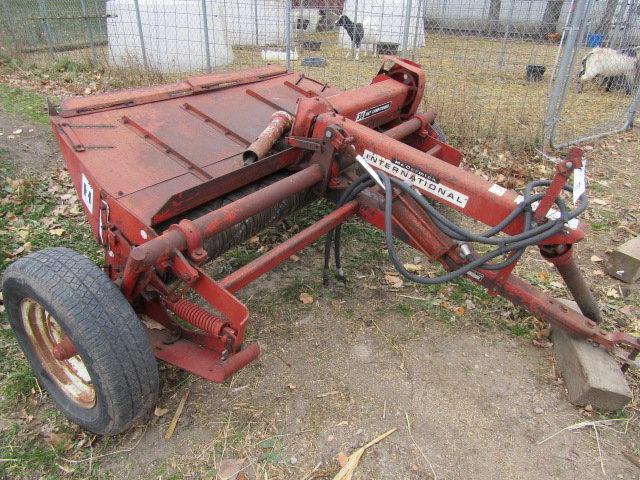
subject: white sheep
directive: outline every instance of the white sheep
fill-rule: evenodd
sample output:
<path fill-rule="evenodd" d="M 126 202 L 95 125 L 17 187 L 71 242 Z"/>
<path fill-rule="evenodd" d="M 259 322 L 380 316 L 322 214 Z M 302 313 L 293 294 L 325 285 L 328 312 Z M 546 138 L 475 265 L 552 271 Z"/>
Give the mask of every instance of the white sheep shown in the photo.
<path fill-rule="evenodd" d="M 638 55 L 640 51 L 639 47 L 623 51 L 619 51 L 609 48 L 604 48 L 596 47 L 582 59 L 582 68 L 578 76 L 578 91 L 582 93 L 583 83 L 593 79 L 597 76 L 607 79 L 607 85 L 606 90 L 609 91 L 615 78 L 623 79 L 625 83 L 625 89 L 627 94 L 631 94 L 632 86 L 637 85 L 640 78 L 640 63 L 638 60 Z"/>

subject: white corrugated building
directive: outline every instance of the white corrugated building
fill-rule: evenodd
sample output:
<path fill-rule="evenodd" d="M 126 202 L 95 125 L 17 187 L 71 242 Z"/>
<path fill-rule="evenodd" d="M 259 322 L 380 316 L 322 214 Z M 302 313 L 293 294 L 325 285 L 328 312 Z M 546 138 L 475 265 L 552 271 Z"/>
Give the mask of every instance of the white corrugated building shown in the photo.
<path fill-rule="evenodd" d="M 140 29 L 134 0 L 108 0 L 106 4 L 108 13 L 107 26 L 110 60 L 114 65 L 129 66 L 143 65 L 143 43 L 148 67 L 163 72 L 170 72 L 204 70 L 207 65 L 207 58 L 202 4 L 201 0 L 138 0 L 143 42 L 140 38 Z M 206 2 L 210 64 L 213 68 L 233 62 L 233 52 L 225 32 L 219 4 L 210 0 Z"/>

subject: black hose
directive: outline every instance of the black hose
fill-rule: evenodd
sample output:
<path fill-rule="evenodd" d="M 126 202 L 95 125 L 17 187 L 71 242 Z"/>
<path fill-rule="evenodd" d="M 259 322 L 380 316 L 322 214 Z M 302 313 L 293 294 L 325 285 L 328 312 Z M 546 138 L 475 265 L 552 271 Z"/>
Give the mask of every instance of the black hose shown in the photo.
<path fill-rule="evenodd" d="M 344 275 L 340 266 L 340 254 L 339 256 L 341 223 L 336 228 L 329 231 L 325 238 L 324 258 L 323 277 L 324 284 L 328 283 L 328 276 L 331 250 L 331 246 L 334 234 L 336 235 L 336 264 L 338 271 L 338 277 L 344 280 Z M 343 193 L 337 204 L 337 208 L 341 207 L 356 196 L 360 194 L 363 190 L 372 186 L 373 182 L 369 175 L 365 173 L 352 182 L 349 186 Z"/>
<path fill-rule="evenodd" d="M 500 270 L 516 262 L 529 246 L 535 245 L 560 232 L 568 221 L 580 215 L 586 208 L 588 204 L 585 193 L 579 198 L 578 205 L 574 210 L 569 211 L 564 200 L 558 197 L 555 202 L 560 214 L 557 218 L 538 225 L 533 220 L 533 211 L 532 204 L 541 200 L 545 194 L 534 194 L 533 189 L 541 187 L 547 187 L 552 183 L 547 180 L 532 181 L 525 186 L 523 199 L 512 212 L 496 225 L 479 234 L 467 231 L 444 216 L 420 193 L 407 184 L 382 172 L 377 172 L 385 185 L 385 215 L 384 228 L 386 245 L 392 262 L 397 271 L 408 279 L 417 283 L 432 285 L 447 282 L 457 278 L 476 268 L 487 270 Z M 426 277 L 410 273 L 405 268 L 394 245 L 392 217 L 393 185 L 412 197 L 441 230 L 447 235 L 461 243 L 471 242 L 497 246 L 494 250 L 471 260 L 457 269 L 435 278 Z M 335 238 L 335 261 L 338 279 L 345 280 L 341 265 L 340 249 L 341 241 L 341 224 L 334 229 L 328 232 L 325 245 L 323 278 L 326 284 L 328 278 L 331 244 Z M 354 181 L 343 193 L 337 205 L 339 207 L 356 197 L 365 189 L 374 185 L 373 179 L 364 174 Z M 515 235 L 507 235 L 493 238 L 521 215 L 523 216 L 523 231 Z M 491 264 L 491 260 L 508 254 L 506 260 Z M 564 190 L 571 192 L 572 188 L 564 185 Z"/>
<path fill-rule="evenodd" d="M 409 185 L 389 176 L 383 172 L 378 172 L 385 185 L 385 239 L 391 260 L 398 272 L 408 279 L 417 283 L 431 285 L 447 282 L 457 278 L 476 268 L 492 270 L 501 269 L 517 260 L 528 246 L 535 245 L 561 231 L 566 222 L 576 217 L 586 209 L 588 203 L 585 193 L 581 196 L 575 210 L 567 211 L 565 202 L 559 197 L 555 202 L 559 209 L 559 218 L 537 225 L 533 222 L 533 211 L 531 204 L 543 198 L 541 194 L 533 195 L 532 190 L 537 187 L 550 185 L 549 181 L 530 182 L 525 188 L 525 193 L 522 201 L 515 210 L 496 226 L 480 234 L 471 233 L 447 219 L 430 204 L 423 195 L 416 191 Z M 456 269 L 438 277 L 433 278 L 412 274 L 405 269 L 395 247 L 392 226 L 392 205 L 393 197 L 392 184 L 408 194 L 431 216 L 438 227 L 453 238 L 461 242 L 472 242 L 497 245 L 496 249 L 472 260 Z M 517 235 L 491 238 L 515 219 L 519 214 L 524 214 L 523 232 Z M 512 253 L 511 257 L 500 263 L 495 264 L 489 263 L 493 258 Z M 565 190 L 572 191 L 571 187 L 565 186 Z"/>

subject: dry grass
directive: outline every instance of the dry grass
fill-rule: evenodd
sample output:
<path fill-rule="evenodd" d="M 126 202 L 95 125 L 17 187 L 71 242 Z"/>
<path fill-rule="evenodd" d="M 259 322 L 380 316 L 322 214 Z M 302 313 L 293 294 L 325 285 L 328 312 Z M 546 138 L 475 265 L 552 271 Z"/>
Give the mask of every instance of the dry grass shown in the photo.
<path fill-rule="evenodd" d="M 424 67 L 426 75 L 425 99 L 422 107 L 435 106 L 440 113 L 440 122 L 455 144 L 474 144 L 480 139 L 494 138 L 504 140 L 512 147 L 530 149 L 541 144 L 544 118 L 547 110 L 550 80 L 558 52 L 558 44 L 533 41 L 508 41 L 502 53 L 502 39 L 496 39 L 428 32 L 426 36 L 426 46 L 408 54 Z M 621 91 L 603 92 L 594 84 L 586 87 L 584 93 L 578 94 L 573 83 L 569 89 L 567 100 L 557 132 L 557 143 L 622 126 L 632 98 Z M 359 61 L 345 58 L 347 50 L 338 47 L 338 32 L 306 33 L 295 40 L 299 46 L 305 40 L 322 41 L 321 51 L 305 52 L 298 46 L 299 60 L 292 62 L 292 68 L 314 78 L 345 89 L 367 84 L 380 66 L 380 58 L 361 56 Z M 146 72 L 140 68 L 110 68 L 105 71 L 118 88 L 177 80 L 185 74 L 163 74 Z M 261 65 L 260 47 L 234 47 L 234 62 L 218 69 L 223 70 L 236 70 Z M 547 67 L 543 81 L 531 83 L 525 79 L 526 64 L 538 64 Z M 307 56 L 320 56 L 327 60 L 323 68 L 305 67 L 300 62 Z M 51 61 L 45 53 L 31 54 L 28 61 L 41 64 Z M 88 58 L 88 50 L 58 54 L 62 56 L 74 55 L 78 58 Z M 99 55 L 104 59 L 108 59 L 108 51 L 104 48 Z"/>

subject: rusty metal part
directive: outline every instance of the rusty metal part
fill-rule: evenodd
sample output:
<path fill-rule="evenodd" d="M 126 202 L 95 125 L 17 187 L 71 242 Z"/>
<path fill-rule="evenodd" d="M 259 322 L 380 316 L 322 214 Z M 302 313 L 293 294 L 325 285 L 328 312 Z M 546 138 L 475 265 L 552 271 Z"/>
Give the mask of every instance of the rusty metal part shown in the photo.
<path fill-rule="evenodd" d="M 388 56 L 371 84 L 344 92 L 279 67 L 191 78 L 179 84 L 63 102 L 62 116 L 52 115 L 53 128 L 93 231 L 105 247 L 106 271 L 135 307 L 167 327 L 163 330 L 147 329 L 156 357 L 218 383 L 256 358 L 260 349 L 257 343 L 242 349 L 249 311 L 234 293 L 356 213 L 378 228 L 384 224 L 380 191 L 373 187 L 217 283 L 199 265 L 208 257 L 213 258 L 319 195 L 335 201 L 357 177 L 352 162 L 360 154 L 371 166 L 415 183 L 431 201 L 441 203 L 492 227 L 515 210 L 519 196 L 459 167 L 462 154 L 436 137 L 431 126 L 436 112 L 416 113 L 423 95 L 426 75 L 416 63 Z M 498 271 L 471 270 L 466 276 L 544 319 L 608 347 L 618 344 L 634 352 L 640 349 L 640 340 L 622 332 L 604 333 L 594 321 L 566 307 L 513 275 L 514 263 Z M 470 256 L 462 255 L 459 243 L 446 235 L 413 198 L 393 197 L 393 235 L 452 270 L 469 262 Z M 597 320 L 597 307 L 569 254 L 554 247 L 573 245 L 585 236 L 581 224 L 538 242 L 544 254 L 556 264 L 583 311 Z M 541 221 L 561 191 L 571 170 L 578 167 L 578 152 L 573 162 L 561 164 L 537 211 Z M 62 368 L 79 359 L 63 335 L 48 343 L 47 363 Z M 523 214 L 518 214 L 502 231 L 513 236 L 523 232 Z M 191 301 L 186 292 L 198 294 L 211 306 L 203 309 Z M 170 312 L 198 328 L 185 328 Z"/>
<path fill-rule="evenodd" d="M 225 325 L 224 321 L 200 307 L 183 298 L 175 302 L 165 301 L 164 305 L 182 319 L 192 325 L 214 336 L 219 336 Z"/>
<path fill-rule="evenodd" d="M 571 147 L 568 156 L 564 159 L 559 161 L 556 165 L 556 172 L 550 186 L 546 190 L 545 195 L 540 201 L 534 213 L 534 220 L 539 224 L 545 221 L 550 209 L 562 192 L 566 182 L 574 169 L 581 168 L 583 152 L 579 147 Z"/>
<path fill-rule="evenodd" d="M 278 111 L 273 114 L 270 122 L 266 128 L 262 131 L 256 140 L 247 147 L 243 154 L 243 160 L 246 166 L 256 162 L 262 158 L 268 153 L 279 138 L 292 127 L 293 120 L 292 115 L 284 111 Z"/>
<path fill-rule="evenodd" d="M 59 343 L 54 346 L 52 350 L 52 353 L 55 358 L 60 361 L 68 360 L 70 358 L 77 355 L 78 353 L 74 345 L 71 341 L 68 336 L 64 336 Z"/>
<path fill-rule="evenodd" d="M 358 205 L 357 201 L 352 201 L 335 210 L 323 218 L 272 249 L 268 252 L 242 267 L 223 279 L 219 285 L 231 292 L 236 292 L 268 271 L 274 268 L 292 255 L 308 246 L 351 216 L 357 211 Z"/>
<path fill-rule="evenodd" d="M 587 284 L 580 270 L 573 257 L 573 250 L 570 245 L 557 245 L 553 246 L 544 246 L 540 248 L 543 257 L 553 264 L 557 269 L 583 314 L 588 318 L 598 323 L 602 323 L 602 315 L 601 310 L 597 301 Z"/>
<path fill-rule="evenodd" d="M 428 110 L 427 112 L 415 115 L 409 119 L 402 123 L 385 131 L 384 134 L 394 139 L 398 140 L 406 137 L 415 132 L 425 129 L 434 122 L 437 115 L 435 110 Z"/>
<path fill-rule="evenodd" d="M 53 316 L 40 304 L 35 300 L 26 298 L 22 301 L 20 307 L 20 316 L 26 333 L 42 367 L 51 380 L 55 383 L 70 401 L 82 408 L 92 408 L 96 401 L 96 392 L 86 367 L 80 356 L 75 353 L 76 349 Z"/>
<path fill-rule="evenodd" d="M 324 178 L 324 172 L 320 166 L 314 164 L 301 171 L 238 200 L 194 220 L 193 224 L 199 231 L 200 237 L 204 240 L 241 222 L 285 199 L 316 184 Z M 132 249 L 126 264 L 123 276 L 122 289 L 126 296 L 131 296 L 139 276 L 143 272 L 154 266 L 161 258 L 170 256 L 174 251 L 181 251 L 187 249 L 187 238 L 178 230 L 170 230 L 165 232 L 160 236 Z"/>
<path fill-rule="evenodd" d="M 202 241 L 202 246 L 210 259 L 216 258 L 228 250 L 253 237 L 266 228 L 270 226 L 292 214 L 313 198 L 308 190 L 304 190 L 286 198 L 272 206 L 241 222 Z M 255 182 L 216 199 L 158 226 L 157 230 L 160 234 L 173 224 L 178 223 L 183 219 L 193 220 L 219 208 L 287 177 L 287 173 L 279 173 L 262 178 L 259 182 Z"/>

